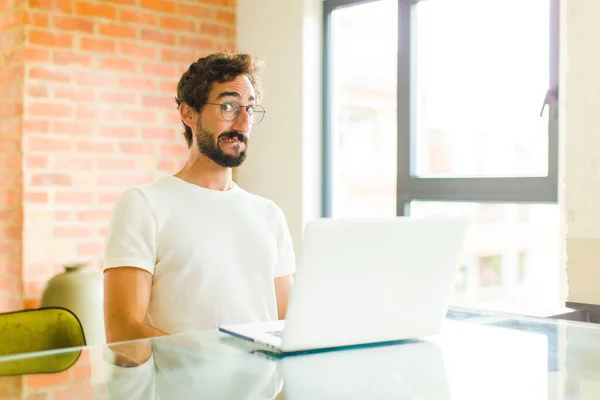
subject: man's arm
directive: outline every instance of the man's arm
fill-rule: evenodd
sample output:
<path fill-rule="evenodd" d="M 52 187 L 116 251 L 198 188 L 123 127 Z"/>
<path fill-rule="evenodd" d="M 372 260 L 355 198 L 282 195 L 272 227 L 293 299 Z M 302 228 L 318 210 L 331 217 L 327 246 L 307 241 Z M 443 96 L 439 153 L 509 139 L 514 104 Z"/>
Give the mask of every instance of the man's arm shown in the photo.
<path fill-rule="evenodd" d="M 144 269 L 133 267 L 118 267 L 105 270 L 104 275 L 104 306 L 105 328 L 108 343 L 154 337 L 167 335 L 167 333 L 146 324 L 145 320 L 150 300 L 152 281 L 152 274 Z"/>
<path fill-rule="evenodd" d="M 276 296 L 278 316 L 279 320 L 285 319 L 286 312 L 288 304 L 289 298 L 290 293 L 293 285 L 293 279 L 292 275 L 288 275 L 280 277 L 274 279 L 275 290 Z"/>

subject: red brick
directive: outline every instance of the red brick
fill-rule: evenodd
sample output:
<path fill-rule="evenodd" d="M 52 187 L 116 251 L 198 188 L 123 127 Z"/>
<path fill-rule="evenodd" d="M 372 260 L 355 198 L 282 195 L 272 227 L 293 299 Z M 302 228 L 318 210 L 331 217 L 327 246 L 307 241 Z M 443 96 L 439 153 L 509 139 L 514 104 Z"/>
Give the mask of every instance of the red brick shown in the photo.
<path fill-rule="evenodd" d="M 17 11 L 9 12 L 8 13 L 0 14 L 0 30 L 6 31 L 15 27 L 19 26 L 22 22 L 23 17 L 23 13 L 22 9 Z"/>
<path fill-rule="evenodd" d="M 181 120 L 179 114 L 176 112 L 168 112 L 162 114 L 161 122 L 171 124 L 181 124 Z"/>
<path fill-rule="evenodd" d="M 3 167 L 7 171 L 20 171 L 22 167 L 22 160 L 20 154 L 3 154 L 0 158 L 0 171 Z M 14 172 L 11 172 L 11 175 L 16 176 L 18 175 Z"/>
<path fill-rule="evenodd" d="M 182 36 L 179 40 L 179 44 L 184 47 L 189 47 L 195 50 L 206 50 L 214 48 L 213 40 L 207 38 L 191 37 Z M 194 62 L 197 58 L 199 57 L 195 57 Z"/>
<path fill-rule="evenodd" d="M 28 106 L 27 113 L 29 116 L 52 117 L 69 117 L 73 115 L 72 107 L 64 104 L 46 103 L 33 103 Z"/>
<path fill-rule="evenodd" d="M 105 121 L 107 120 L 115 122 L 114 119 L 118 115 L 116 111 L 112 109 L 103 108 L 99 108 L 91 106 L 87 106 L 79 105 L 76 109 L 76 119 L 80 120 L 99 121 Z"/>
<path fill-rule="evenodd" d="M 28 33 L 29 33 L 29 38 L 28 42 L 31 44 L 35 44 L 52 47 L 71 48 L 73 45 L 73 39 L 72 35 L 68 34 L 62 34 L 54 33 L 49 31 L 45 31 L 30 29 Z"/>
<path fill-rule="evenodd" d="M 136 102 L 137 96 L 135 93 L 121 92 L 106 92 L 101 94 L 100 99 L 102 102 L 109 103 L 117 103 L 132 104 Z"/>
<path fill-rule="evenodd" d="M 116 44 L 115 40 L 111 39 L 105 39 L 87 38 L 83 37 L 81 40 L 81 49 L 90 51 L 95 52 L 102 52 L 113 53 L 115 52 Z"/>
<path fill-rule="evenodd" d="M 92 125 L 84 123 L 75 122 L 53 121 L 51 127 L 52 125 L 52 133 L 57 134 L 65 134 L 70 136 L 83 135 L 90 135 L 94 128 Z"/>
<path fill-rule="evenodd" d="M 15 117 L 22 115 L 23 109 L 23 105 L 20 101 L 17 103 L 10 104 L 12 103 L 5 104 L 1 107 L 0 108 L 0 120 L 4 118 Z"/>
<path fill-rule="evenodd" d="M 25 292 L 25 296 L 30 297 L 34 297 L 41 296 L 44 290 L 46 285 L 46 281 L 27 281 L 24 286 Z"/>
<path fill-rule="evenodd" d="M 175 13 L 175 2 L 171 1 L 163 0 L 141 0 L 141 6 L 152 10 L 167 13 Z"/>
<path fill-rule="evenodd" d="M 119 19 L 126 22 L 131 22 L 137 24 L 156 25 L 157 21 L 157 17 L 155 15 L 148 13 L 136 10 L 119 10 Z"/>
<path fill-rule="evenodd" d="M 23 126 L 23 133 L 44 133 L 49 131 L 50 123 L 46 120 L 37 120 L 28 118 L 24 121 Z"/>
<path fill-rule="evenodd" d="M 11 171 L 10 174 L 16 177 L 19 177 L 21 171 L 22 165 L 22 155 L 19 151 L 14 153 L 7 153 L 3 154 L 0 158 L 0 172 L 3 168 L 5 172 L 6 171 Z"/>
<path fill-rule="evenodd" d="M 175 106 L 176 104 L 173 99 L 173 97 L 171 97 L 161 96 L 163 97 L 147 95 L 143 97 L 142 103 L 143 107 L 158 108 L 168 109 Z"/>
<path fill-rule="evenodd" d="M 51 374 L 29 375 L 25 376 L 25 383 L 26 387 L 34 389 L 41 388 L 45 388 L 64 385 L 70 382 L 72 378 L 72 369 L 68 369 L 62 372 Z"/>
<path fill-rule="evenodd" d="M 78 364 L 74 369 L 74 375 L 75 381 L 79 382 L 89 380 L 91 377 L 91 370 L 89 366 L 83 366 L 79 364 L 79 361 Z M 87 397 L 90 398 L 92 397 Z"/>
<path fill-rule="evenodd" d="M 70 140 L 60 139 L 51 139 L 31 136 L 27 138 L 29 151 L 59 152 L 69 152 L 72 148 L 72 144 Z"/>
<path fill-rule="evenodd" d="M 28 310 L 40 308 L 41 300 L 40 298 L 27 298 L 23 300 L 23 305 L 24 309 Z"/>
<path fill-rule="evenodd" d="M 17 185 L 21 184 L 20 183 L 19 175 L 16 174 L 12 172 L 0 172 L 0 186 L 3 187 L 9 187 Z"/>
<path fill-rule="evenodd" d="M 161 52 L 161 59 L 165 61 L 172 61 L 182 63 L 188 65 L 192 63 L 197 60 L 197 56 L 195 51 L 183 51 L 168 49 L 163 49 Z"/>
<path fill-rule="evenodd" d="M 46 192 L 26 192 L 24 195 L 24 200 L 25 202 L 34 203 L 48 203 L 48 193 Z"/>
<path fill-rule="evenodd" d="M 191 20 L 185 20 L 180 17 L 162 17 L 159 22 L 160 27 L 164 29 L 171 30 L 190 32 L 196 32 L 196 25 L 195 21 Z"/>
<path fill-rule="evenodd" d="M 77 85 L 88 86 L 101 87 L 105 89 L 113 87 L 118 87 L 119 78 L 114 74 L 106 73 L 102 74 L 91 72 L 80 72 L 78 73 L 74 73 L 75 77 L 75 81 Z"/>
<path fill-rule="evenodd" d="M 0 292 L 4 291 L 7 292 L 16 294 L 21 292 L 21 280 L 17 278 L 2 276 L 0 278 Z"/>
<path fill-rule="evenodd" d="M 87 192 L 56 192 L 54 198 L 55 204 L 72 205 L 88 205 L 93 204 L 93 193 Z"/>
<path fill-rule="evenodd" d="M 147 78 L 133 78 L 130 77 L 126 78 L 120 78 L 117 85 L 121 88 L 130 89 L 137 91 L 152 91 L 156 89 L 157 85 L 155 81 Z"/>
<path fill-rule="evenodd" d="M 0 137 L 12 137 L 13 140 L 17 139 L 21 136 L 21 132 L 23 125 L 22 116 L 16 116 L 9 119 L 6 119 L 0 122 Z"/>
<path fill-rule="evenodd" d="M 141 39 L 145 41 L 150 41 L 167 45 L 175 45 L 176 41 L 176 37 L 174 34 L 158 32 L 154 30 L 150 29 L 143 29 L 141 32 Z"/>
<path fill-rule="evenodd" d="M 216 14 L 216 20 L 224 22 L 233 25 L 236 23 L 236 15 L 234 12 L 218 10 Z"/>
<path fill-rule="evenodd" d="M 156 145 L 152 143 L 140 142 L 120 142 L 119 146 L 122 153 L 131 154 L 141 154 L 158 155 Z"/>
<path fill-rule="evenodd" d="M 120 25 L 122 24 L 114 24 L 101 24 L 99 27 L 99 33 L 102 35 L 124 38 L 137 38 L 137 33 L 136 28 Z"/>
<path fill-rule="evenodd" d="M 80 384 L 69 386 L 60 390 L 53 392 L 53 400 L 62 400 L 83 399 L 87 399 L 98 398 L 94 392 L 94 387 L 89 383 L 83 383 L 85 384 Z"/>
<path fill-rule="evenodd" d="M 156 58 L 157 54 L 156 46 L 143 45 L 135 43 L 130 43 L 120 42 L 119 45 L 120 52 L 125 55 L 135 57 L 152 58 Z"/>
<path fill-rule="evenodd" d="M 99 129 L 99 136 L 107 138 L 135 138 L 139 136 L 136 126 L 128 126 L 124 125 L 122 126 L 104 126 Z"/>
<path fill-rule="evenodd" d="M 68 221 L 73 220 L 73 214 L 71 211 L 65 210 L 57 210 L 55 214 L 55 220 L 58 221 Z"/>
<path fill-rule="evenodd" d="M 48 97 L 49 91 L 48 86 L 44 85 L 36 84 L 31 83 L 26 85 L 26 94 L 31 97 L 41 98 Z"/>
<path fill-rule="evenodd" d="M 23 50 L 24 61 L 37 62 L 49 62 L 50 58 L 50 51 L 46 49 L 35 48 L 31 47 L 28 47 Z"/>
<path fill-rule="evenodd" d="M 89 157 L 73 156 L 63 156 L 52 158 L 49 162 L 51 170 L 58 170 L 79 171 L 92 170 L 94 167 L 94 160 Z"/>
<path fill-rule="evenodd" d="M 98 200 L 101 205 L 110 204 L 115 204 L 118 199 L 119 198 L 121 193 L 119 192 L 113 192 L 111 193 L 100 193 L 98 196 Z"/>
<path fill-rule="evenodd" d="M 184 15 L 187 17 L 191 17 L 199 19 L 212 19 L 214 16 L 214 12 L 212 8 L 194 5 L 185 4 L 179 1 L 176 5 L 176 13 L 179 15 Z"/>
<path fill-rule="evenodd" d="M 112 58 L 105 58 L 100 61 L 99 67 L 104 70 L 113 70 L 127 72 L 136 72 L 137 68 L 137 64 L 135 61 L 126 59 L 119 58 L 115 58 L 111 57 Z"/>
<path fill-rule="evenodd" d="M 93 90 L 80 88 L 74 89 L 62 87 L 57 87 L 54 96 L 57 99 L 67 99 L 73 101 L 93 102 L 95 98 Z"/>
<path fill-rule="evenodd" d="M 99 170 L 131 170 L 135 169 L 135 159 L 129 158 L 113 158 L 111 159 L 99 158 L 95 161 L 97 161 L 97 165 Z"/>
<path fill-rule="evenodd" d="M 176 129 L 170 128 L 163 128 L 145 127 L 142 131 L 142 137 L 144 140 L 149 139 L 170 140 L 175 137 L 174 133 Z"/>
<path fill-rule="evenodd" d="M 76 13 L 83 16 L 90 17 L 96 17 L 112 19 L 116 19 L 116 7 L 109 5 L 92 3 L 86 0 L 87 1 L 78 1 L 76 5 Z"/>
<path fill-rule="evenodd" d="M 159 168 L 161 171 L 165 171 L 170 172 L 175 171 L 179 165 L 175 162 L 170 160 L 163 160 L 159 162 Z"/>
<path fill-rule="evenodd" d="M 45 12 L 37 12 L 26 10 L 23 14 L 23 24 L 26 25 L 33 26 L 39 28 L 45 28 L 49 27 L 49 14 Z"/>
<path fill-rule="evenodd" d="M 66 186 L 71 184 L 71 178 L 68 174 L 46 173 L 36 173 L 32 174 L 31 181 L 31 186 Z"/>
<path fill-rule="evenodd" d="M 114 153 L 116 148 L 114 143 L 101 142 L 93 141 L 79 141 L 76 145 L 77 151 L 95 154 L 110 153 Z"/>
<path fill-rule="evenodd" d="M 54 70 L 46 68 L 31 68 L 29 72 L 29 78 L 34 79 L 38 79 L 47 81 L 60 82 L 70 82 L 70 76 L 68 73 L 57 70 Z"/>
<path fill-rule="evenodd" d="M 9 67 L 0 68 L 0 81 L 9 82 L 13 82 L 21 79 L 23 75 L 22 68 L 16 66 L 11 68 Z"/>
<path fill-rule="evenodd" d="M 123 119 L 127 121 L 140 123 L 143 124 L 148 124 L 156 122 L 156 112 L 149 110 L 123 110 L 121 114 Z"/>
<path fill-rule="evenodd" d="M 103 1 L 107 2 L 124 5 L 135 5 L 137 4 L 137 0 L 105 0 Z"/>
<path fill-rule="evenodd" d="M 171 65 L 160 64 L 156 63 L 146 63 L 141 65 L 141 71 L 143 75 L 150 75 L 170 77 L 175 77 L 176 73 L 175 67 Z"/>
<path fill-rule="evenodd" d="M 76 218 L 79 221 L 104 221 L 108 222 L 109 219 L 112 212 L 112 210 L 108 209 L 96 209 L 94 210 L 89 210 L 78 212 Z"/>
<path fill-rule="evenodd" d="M 177 92 L 177 88 L 178 82 L 176 81 L 164 81 L 160 83 L 160 91 L 166 93 L 173 95 Z"/>
<path fill-rule="evenodd" d="M 24 53 L 23 48 L 13 48 L 9 51 L 5 51 L 3 55 L 3 60 L 8 62 L 6 63 L 10 64 L 19 65 L 19 66 L 23 63 L 24 57 Z"/>
<path fill-rule="evenodd" d="M 93 33 L 95 25 L 93 21 L 84 18 L 76 17 L 55 15 L 52 19 L 52 26 L 56 29 L 68 31 L 73 31 L 87 33 Z"/>
<path fill-rule="evenodd" d="M 49 11 L 54 11 L 52 12 L 59 11 L 65 13 L 72 13 L 73 11 L 71 3 L 71 0 L 29 0 L 29 7 L 32 9 L 43 9 Z"/>
<path fill-rule="evenodd" d="M 121 179 L 120 175 L 108 175 L 104 174 L 98 177 L 97 185 L 102 186 L 106 186 L 113 187 L 121 185 Z"/>
<path fill-rule="evenodd" d="M 92 57 L 91 55 L 72 52 L 70 51 L 55 51 L 53 57 L 54 63 L 58 65 L 71 65 L 90 66 L 92 63 Z"/>
<path fill-rule="evenodd" d="M 187 147 L 182 143 L 183 144 L 179 145 L 163 144 L 161 147 L 161 154 L 167 156 L 187 156 L 189 151 Z"/>
<path fill-rule="evenodd" d="M 26 168 L 30 168 L 37 169 L 35 168 L 43 169 L 47 167 L 48 163 L 48 158 L 45 156 L 40 156 L 28 155 L 25 160 L 25 164 Z"/>

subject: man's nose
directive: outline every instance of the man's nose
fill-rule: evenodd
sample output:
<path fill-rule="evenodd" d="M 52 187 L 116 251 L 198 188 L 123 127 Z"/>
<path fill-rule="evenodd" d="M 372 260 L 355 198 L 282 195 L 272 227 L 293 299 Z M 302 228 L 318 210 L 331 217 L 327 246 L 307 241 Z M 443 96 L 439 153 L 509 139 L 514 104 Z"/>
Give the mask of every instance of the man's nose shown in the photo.
<path fill-rule="evenodd" d="M 244 107 L 240 107 L 240 113 L 234 121 L 232 128 L 241 132 L 245 134 L 249 133 L 251 126 L 250 122 L 251 120 L 251 116 Z"/>

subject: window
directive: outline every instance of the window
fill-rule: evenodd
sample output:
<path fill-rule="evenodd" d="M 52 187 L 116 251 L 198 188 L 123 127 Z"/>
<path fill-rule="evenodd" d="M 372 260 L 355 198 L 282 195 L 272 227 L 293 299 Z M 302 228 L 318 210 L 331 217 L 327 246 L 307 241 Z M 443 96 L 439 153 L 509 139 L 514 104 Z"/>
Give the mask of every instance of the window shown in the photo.
<path fill-rule="evenodd" d="M 324 4 L 325 30 L 324 61 L 324 216 L 362 216 L 447 214 L 469 216 L 473 222 L 459 271 L 452 302 L 456 305 L 541 314 L 560 306 L 559 211 L 557 201 L 558 128 L 557 119 L 558 54 L 558 0 L 378 0 L 374 1 L 326 0 Z"/>

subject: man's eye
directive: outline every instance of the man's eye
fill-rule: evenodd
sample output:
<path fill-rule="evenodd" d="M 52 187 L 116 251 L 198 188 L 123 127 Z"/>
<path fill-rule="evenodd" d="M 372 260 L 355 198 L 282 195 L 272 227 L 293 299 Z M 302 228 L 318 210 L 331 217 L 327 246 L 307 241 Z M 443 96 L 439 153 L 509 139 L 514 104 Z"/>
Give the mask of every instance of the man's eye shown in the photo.
<path fill-rule="evenodd" d="M 227 102 L 226 102 L 221 105 L 222 111 L 229 112 L 233 111 L 234 109 L 233 105 L 231 103 Z"/>
<path fill-rule="evenodd" d="M 252 115 L 254 111 L 255 107 L 253 106 L 248 106 L 247 109 L 247 113 L 250 115 Z"/>

